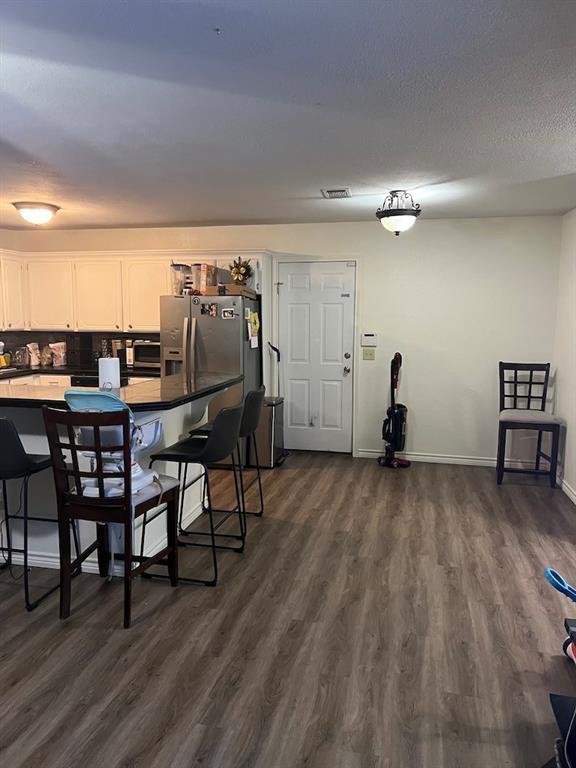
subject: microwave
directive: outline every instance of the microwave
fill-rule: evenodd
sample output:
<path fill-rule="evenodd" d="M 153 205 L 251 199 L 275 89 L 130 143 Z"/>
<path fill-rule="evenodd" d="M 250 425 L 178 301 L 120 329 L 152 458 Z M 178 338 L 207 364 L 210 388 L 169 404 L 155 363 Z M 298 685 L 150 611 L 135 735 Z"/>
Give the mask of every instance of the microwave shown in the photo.
<path fill-rule="evenodd" d="M 160 341 L 134 340 L 133 345 L 133 366 L 136 368 L 146 368 L 161 369 Z"/>

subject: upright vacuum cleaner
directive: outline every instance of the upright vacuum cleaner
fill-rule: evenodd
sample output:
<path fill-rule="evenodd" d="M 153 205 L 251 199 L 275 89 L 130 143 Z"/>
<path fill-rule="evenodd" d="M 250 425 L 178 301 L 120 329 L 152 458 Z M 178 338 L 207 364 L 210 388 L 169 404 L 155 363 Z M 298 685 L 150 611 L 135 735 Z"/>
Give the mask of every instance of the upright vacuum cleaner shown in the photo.
<path fill-rule="evenodd" d="M 391 381 L 391 403 L 382 426 L 382 438 L 385 443 L 385 454 L 377 459 L 380 466 L 392 468 L 406 468 L 410 466 L 410 462 L 396 457 L 394 453 L 403 451 L 405 444 L 407 409 L 405 405 L 396 402 L 396 392 L 398 388 L 400 370 L 402 365 L 402 355 L 397 351 L 391 361 L 390 371 Z"/>

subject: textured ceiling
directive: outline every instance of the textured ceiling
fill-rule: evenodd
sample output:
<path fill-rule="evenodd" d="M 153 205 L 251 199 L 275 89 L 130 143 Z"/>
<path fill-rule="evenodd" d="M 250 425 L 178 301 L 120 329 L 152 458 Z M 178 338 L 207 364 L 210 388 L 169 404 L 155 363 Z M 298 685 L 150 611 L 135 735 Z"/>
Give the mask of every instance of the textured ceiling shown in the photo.
<path fill-rule="evenodd" d="M 51 227 L 85 227 L 258 222 L 297 222 L 371 219 L 386 189 L 411 188 L 428 218 L 556 213 L 576 207 L 576 0 L 205 0 L 100 2 L 96 0 L 0 0 L 1 67 L 0 72 L 0 226 L 17 227 L 21 222 L 9 202 L 34 198 L 62 206 Z M 320 198 L 320 187 L 350 186 L 352 199 L 331 201 Z"/>

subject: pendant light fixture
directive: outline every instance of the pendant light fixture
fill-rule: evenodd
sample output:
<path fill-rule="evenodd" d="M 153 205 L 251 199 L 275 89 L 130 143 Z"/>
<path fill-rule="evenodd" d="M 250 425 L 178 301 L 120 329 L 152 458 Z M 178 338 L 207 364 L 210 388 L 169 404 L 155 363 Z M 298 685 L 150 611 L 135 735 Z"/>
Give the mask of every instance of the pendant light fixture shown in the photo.
<path fill-rule="evenodd" d="M 60 209 L 58 206 L 39 202 L 16 202 L 12 204 L 18 211 L 21 217 L 26 221 L 32 224 L 37 225 L 47 224 Z"/>
<path fill-rule="evenodd" d="M 385 198 L 382 207 L 376 211 L 376 215 L 384 228 L 398 236 L 401 232 L 405 232 L 413 226 L 421 211 L 420 205 L 414 203 L 411 193 L 404 190 L 392 190 Z"/>

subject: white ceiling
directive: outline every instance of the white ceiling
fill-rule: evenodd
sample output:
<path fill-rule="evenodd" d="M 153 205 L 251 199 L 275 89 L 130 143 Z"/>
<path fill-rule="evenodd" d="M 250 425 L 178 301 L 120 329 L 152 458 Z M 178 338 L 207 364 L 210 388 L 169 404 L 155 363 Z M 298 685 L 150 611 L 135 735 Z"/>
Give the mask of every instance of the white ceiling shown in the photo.
<path fill-rule="evenodd" d="M 10 201 L 33 199 L 62 206 L 51 227 L 154 226 L 185 224 L 370 220 L 388 188 L 412 189 L 427 218 L 557 213 L 576 207 L 576 0 L 204 0 L 126 0 L 122 3 L 96 0 L 0 0 L 0 32 L 3 55 L 0 73 L 0 226 L 16 227 L 22 224 Z M 320 198 L 320 187 L 350 186 L 353 199 L 329 201 Z"/>

